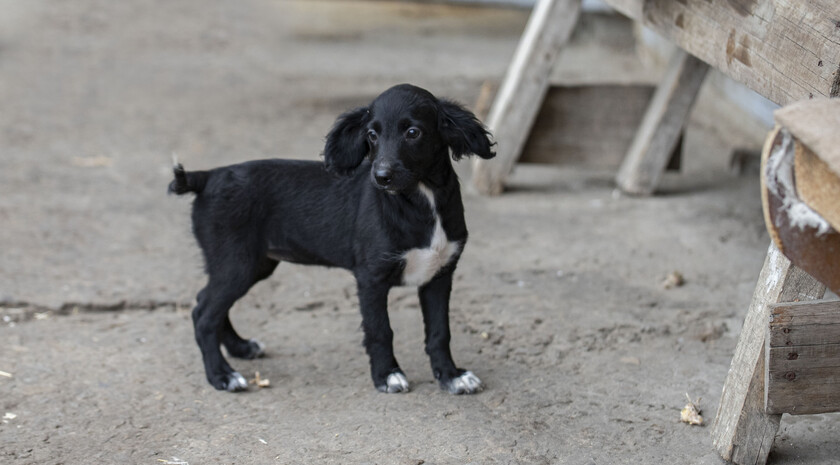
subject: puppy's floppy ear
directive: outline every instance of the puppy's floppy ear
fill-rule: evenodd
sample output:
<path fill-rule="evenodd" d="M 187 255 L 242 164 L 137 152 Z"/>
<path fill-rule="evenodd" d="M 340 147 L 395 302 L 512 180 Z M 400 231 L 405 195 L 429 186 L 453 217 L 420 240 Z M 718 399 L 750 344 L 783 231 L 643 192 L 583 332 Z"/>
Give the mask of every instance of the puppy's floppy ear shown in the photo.
<path fill-rule="evenodd" d="M 445 142 L 450 148 L 453 159 L 457 161 L 466 155 L 474 154 L 486 159 L 494 158 L 495 154 L 490 148 L 495 144 L 490 141 L 490 133 L 473 113 L 452 101 L 441 99 L 439 103 L 439 129 Z"/>
<path fill-rule="evenodd" d="M 363 160 L 370 150 L 367 143 L 365 128 L 370 117 L 370 113 L 368 107 L 360 107 L 345 113 L 338 117 L 333 127 L 327 136 L 324 152 L 324 161 L 326 169 L 331 172 L 344 175 L 350 174 Z"/>

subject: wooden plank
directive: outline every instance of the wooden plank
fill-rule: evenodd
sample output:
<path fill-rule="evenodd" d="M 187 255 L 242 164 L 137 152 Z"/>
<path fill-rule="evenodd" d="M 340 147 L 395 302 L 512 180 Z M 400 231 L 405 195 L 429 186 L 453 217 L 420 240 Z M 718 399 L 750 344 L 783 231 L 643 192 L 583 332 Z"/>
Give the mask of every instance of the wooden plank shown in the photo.
<path fill-rule="evenodd" d="M 765 464 L 779 425 L 780 415 L 769 415 L 765 413 L 764 391 L 765 381 L 765 334 L 769 313 L 769 305 L 784 301 L 816 300 L 822 297 L 825 287 L 808 275 L 791 264 L 775 246 L 771 244 L 748 310 L 722 394 L 721 399 L 712 427 L 713 445 L 722 458 L 740 464 Z"/>
<path fill-rule="evenodd" d="M 820 96 L 835 97 L 840 93 L 840 4 L 837 0 L 812 0 L 805 2 L 780 0 L 604 0 L 620 12 L 645 25 L 694 55 L 771 100 L 781 105 Z"/>
<path fill-rule="evenodd" d="M 825 385 L 831 385 L 835 392 L 835 396 L 837 396 L 837 390 L 840 389 L 840 373 L 836 370 L 837 366 L 831 366 L 827 367 L 804 367 L 793 370 L 783 371 L 775 370 L 768 373 L 768 377 L 771 382 L 790 381 L 789 390 L 796 390 L 792 383 L 797 383 L 804 389 L 806 383 L 809 378 L 817 380 L 814 384 Z M 801 404 L 806 403 L 805 399 L 801 399 L 797 402 L 794 398 L 792 402 Z M 777 413 L 790 413 L 786 410 L 782 410 Z M 840 407 L 840 403 L 834 406 Z M 808 363 L 804 361 L 803 365 Z M 774 400 L 779 401 L 779 399 Z"/>
<path fill-rule="evenodd" d="M 708 69 L 708 65 L 681 50 L 677 50 L 669 65 L 668 70 L 656 90 L 641 124 L 620 168 L 616 178 L 617 185 L 627 193 L 639 195 L 649 195 L 653 193 L 684 128 L 690 111 Z"/>
<path fill-rule="evenodd" d="M 768 374 L 772 377 L 786 374 L 791 371 L 824 368 L 840 369 L 840 343 L 826 343 L 814 345 L 795 345 L 784 347 L 771 347 L 768 353 Z M 840 374 L 836 370 L 827 372 L 828 379 L 835 380 L 840 379 Z M 840 326 L 834 325 L 834 341 L 840 335 Z M 836 394 L 840 395 L 840 386 Z"/>
<path fill-rule="evenodd" d="M 770 306 L 770 323 L 767 329 L 766 339 L 767 369 L 765 380 L 765 405 L 767 414 L 810 414 L 840 411 L 840 301 L 830 301 L 787 303 Z"/>
<path fill-rule="evenodd" d="M 617 169 L 634 136 L 637 127 L 644 114 L 654 90 L 653 85 L 582 85 L 578 86 L 557 86 L 549 89 L 520 157 L 519 163 L 548 163 L 599 168 Z"/>
<path fill-rule="evenodd" d="M 831 324 L 821 325 L 817 324 L 810 327 L 802 326 L 796 326 L 789 328 L 790 333 L 784 334 L 779 334 L 773 333 L 769 336 L 773 339 L 767 342 L 775 347 L 794 346 L 801 347 L 811 345 L 818 345 L 829 344 L 833 342 L 839 342 L 834 340 L 837 334 L 838 328 L 837 324 Z"/>
<path fill-rule="evenodd" d="M 810 302 L 775 304 L 771 307 L 770 322 L 769 328 L 774 329 L 778 327 L 778 331 L 773 330 L 769 332 L 767 343 L 770 348 L 781 347 L 817 345 L 840 343 L 840 340 L 834 340 L 835 335 L 840 331 L 840 301 L 822 301 L 820 302 Z"/>
<path fill-rule="evenodd" d="M 473 166 L 472 183 L 478 192 L 488 195 L 497 195 L 502 192 L 504 180 L 512 169 L 520 154 L 549 86 L 549 77 L 560 48 L 566 43 L 573 30 L 581 8 L 580 0 L 539 0 L 534 9 L 488 116 L 487 125 L 494 135 L 497 145 L 495 158 L 491 160 L 476 159 Z"/>
<path fill-rule="evenodd" d="M 771 307 L 772 312 L 770 317 L 772 324 L 781 326 L 794 327 L 805 324 L 813 324 L 817 325 L 832 324 L 835 322 L 836 314 L 840 309 L 840 302 L 832 300 L 812 302 L 812 301 L 781 303 L 773 304 Z M 808 341 L 797 341 L 796 345 L 805 345 Z M 780 343 L 774 343 L 773 346 L 783 345 Z"/>
<path fill-rule="evenodd" d="M 837 412 L 839 407 L 837 401 L 837 391 L 840 390 L 840 384 L 817 384 L 802 388 L 797 387 L 791 392 L 777 390 L 775 396 L 780 397 L 786 396 L 791 399 L 799 397 L 808 398 L 807 405 L 796 405 L 794 402 L 789 405 L 784 405 L 777 408 L 777 414 L 806 415 Z M 802 408 L 801 412 L 796 410 Z"/>
<path fill-rule="evenodd" d="M 827 413 L 840 411 L 840 367 L 836 366 L 828 367 L 815 367 L 791 369 L 786 371 L 774 371 L 768 374 L 767 386 L 766 413 L 771 414 L 790 414 L 797 415 Z M 807 364 L 808 360 L 804 360 L 802 365 Z"/>

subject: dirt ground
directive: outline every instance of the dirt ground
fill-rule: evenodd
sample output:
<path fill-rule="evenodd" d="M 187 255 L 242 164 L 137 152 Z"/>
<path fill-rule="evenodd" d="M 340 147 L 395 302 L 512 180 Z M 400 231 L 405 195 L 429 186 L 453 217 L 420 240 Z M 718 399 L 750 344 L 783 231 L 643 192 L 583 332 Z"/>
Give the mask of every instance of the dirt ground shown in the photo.
<path fill-rule="evenodd" d="M 231 316 L 241 333 L 267 343 L 267 358 L 232 362 L 241 373 L 270 379 L 271 387 L 234 395 L 215 391 L 206 383 L 189 316 L 192 297 L 203 284 L 200 257 L 188 224 L 189 200 L 165 196 L 172 152 L 193 170 L 268 156 L 317 159 L 334 116 L 398 82 L 411 82 L 468 104 L 475 102 L 483 81 L 500 82 L 527 18 L 527 11 L 372 2 L 150 0 L 145 2 L 0 0 L 0 317 L 0 392 L 0 462 L 19 464 L 177 463 L 200 464 L 718 464 L 708 429 L 678 422 L 687 393 L 699 402 L 707 422 L 711 423 L 745 312 L 769 241 L 762 222 L 756 175 L 730 175 L 727 164 L 733 148 L 758 148 L 764 130 L 709 87 L 702 92 L 687 135 L 684 172 L 667 175 L 661 195 L 640 200 L 615 193 L 612 170 L 572 167 L 520 166 L 505 196 L 490 199 L 464 193 L 471 238 L 460 263 L 452 301 L 453 350 L 457 362 L 483 378 L 487 391 L 474 396 L 450 396 L 437 389 L 423 352 L 421 316 L 414 289 L 397 287 L 389 297 L 397 355 L 411 383 L 411 393 L 385 396 L 371 386 L 352 277 L 346 271 L 284 265 L 237 304 Z M 785 417 L 770 460 L 776 464 L 840 464 L 840 415 Z M 685 276 L 685 285 L 665 290 L 661 281 L 674 270 Z M 466 181 L 470 166 L 457 166 Z"/>

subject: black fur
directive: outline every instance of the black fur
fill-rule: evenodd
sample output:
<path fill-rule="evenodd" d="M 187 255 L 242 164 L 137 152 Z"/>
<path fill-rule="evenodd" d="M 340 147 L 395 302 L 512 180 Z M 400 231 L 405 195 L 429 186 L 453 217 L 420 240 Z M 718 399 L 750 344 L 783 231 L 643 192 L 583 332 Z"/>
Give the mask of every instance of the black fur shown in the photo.
<path fill-rule="evenodd" d="M 169 193 L 180 195 L 190 192 L 201 193 L 204 189 L 207 179 L 207 171 L 200 171 L 192 172 L 188 175 L 180 163 L 176 163 L 173 169 L 175 179 L 170 184 L 168 188 Z"/>
<path fill-rule="evenodd" d="M 394 356 L 387 306 L 389 288 L 403 283 L 404 253 L 412 249 L 429 247 L 436 218 L 428 200 L 419 190 L 420 182 L 433 192 L 436 208 L 447 239 L 461 244 L 451 260 L 426 282 L 420 284 L 418 290 L 426 331 L 426 347 L 434 375 L 444 389 L 457 393 L 474 393 L 478 388 L 457 388 L 456 378 L 465 372 L 451 360 L 448 315 L 453 273 L 467 237 L 459 183 L 450 160 L 474 153 L 487 159 L 493 156 L 489 134 L 473 114 L 452 102 L 437 99 L 427 91 L 407 84 L 388 89 L 368 106 L 342 114 L 326 138 L 324 163 L 281 159 L 253 161 L 206 171 L 187 172 L 177 164 L 169 191 L 176 194 L 196 193 L 192 214 L 194 233 L 204 256 L 209 283 L 199 293 L 193 315 L 196 339 L 202 352 L 207 378 L 217 389 L 240 390 L 235 373 L 219 351 L 222 344 L 233 357 L 253 358 L 262 352 L 257 342 L 243 339 L 234 330 L 227 315 L 232 305 L 257 282 L 270 276 L 279 261 L 346 268 L 355 275 L 363 320 L 364 344 L 369 355 L 373 382 L 378 389 L 391 392 L 387 383 L 389 375 L 402 372 Z"/>
<path fill-rule="evenodd" d="M 363 107 L 342 114 L 337 120 L 327 137 L 324 154 L 331 154 L 325 158 L 326 169 L 335 173 L 345 175 L 350 174 L 362 161 L 368 153 L 368 147 L 365 133 L 359 129 L 366 125 L 370 118 L 369 108 Z"/>
<path fill-rule="evenodd" d="M 445 141 L 450 147 L 453 159 L 459 160 L 464 156 L 472 153 L 486 159 L 492 158 L 496 154 L 491 151 L 492 145 L 488 138 L 489 133 L 471 112 L 466 110 L 456 103 L 446 100 L 440 100 L 440 132 Z"/>

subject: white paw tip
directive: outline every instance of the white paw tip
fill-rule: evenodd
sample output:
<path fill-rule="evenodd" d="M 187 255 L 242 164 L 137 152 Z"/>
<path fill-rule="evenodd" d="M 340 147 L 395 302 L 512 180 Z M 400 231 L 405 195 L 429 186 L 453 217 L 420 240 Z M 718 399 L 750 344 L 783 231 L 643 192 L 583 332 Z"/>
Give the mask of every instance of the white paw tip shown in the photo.
<path fill-rule="evenodd" d="M 393 373 L 388 376 L 386 381 L 386 385 L 381 387 L 380 390 L 387 393 L 392 393 L 409 392 L 409 383 L 407 379 L 404 374 L 400 373 Z"/>
<path fill-rule="evenodd" d="M 453 394 L 471 394 L 479 392 L 483 389 L 483 384 L 479 378 L 475 374 L 470 371 L 467 371 L 451 381 L 449 385 L 449 392 Z"/>
<path fill-rule="evenodd" d="M 242 375 L 237 372 L 233 372 L 230 379 L 228 383 L 227 390 L 233 392 L 247 389 L 248 385 L 247 381 Z"/>
<path fill-rule="evenodd" d="M 258 349 L 257 350 L 255 357 L 262 357 L 265 353 L 265 345 L 261 342 L 258 340 L 254 339 L 250 339 L 250 342 L 256 345 Z"/>

